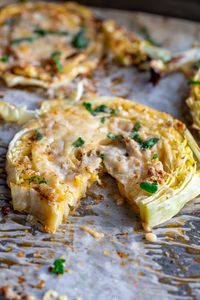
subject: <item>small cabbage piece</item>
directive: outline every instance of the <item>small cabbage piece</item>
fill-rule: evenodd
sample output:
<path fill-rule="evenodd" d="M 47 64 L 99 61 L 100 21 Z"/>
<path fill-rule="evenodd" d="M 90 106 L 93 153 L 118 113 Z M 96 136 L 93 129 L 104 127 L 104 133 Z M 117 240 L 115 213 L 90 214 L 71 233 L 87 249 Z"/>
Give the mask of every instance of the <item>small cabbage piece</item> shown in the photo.
<path fill-rule="evenodd" d="M 7 102 L 0 101 L 0 116 L 4 121 L 9 122 L 14 122 L 19 124 L 23 124 L 27 122 L 29 120 L 35 117 L 36 117 L 37 113 L 36 111 L 27 110 L 26 106 L 18 107 L 14 105 Z"/>
<path fill-rule="evenodd" d="M 162 59 L 153 59 L 150 63 L 151 68 L 158 74 L 160 74 L 160 76 L 177 71 L 188 72 L 194 64 L 195 65 L 200 59 L 200 47 L 194 47 L 194 48 L 181 52 L 171 55 L 171 59 L 165 61 Z"/>
<path fill-rule="evenodd" d="M 8 183 L 11 189 L 14 210 L 26 212 L 32 215 L 44 225 L 44 230 L 48 232 L 55 232 L 58 227 L 77 207 L 91 185 L 104 173 L 108 173 L 115 179 L 121 194 L 132 209 L 140 214 L 142 221 L 146 226 L 153 227 L 168 220 L 180 211 L 183 206 L 189 201 L 200 194 L 200 173 L 196 163 L 200 156 L 199 148 L 184 124 L 167 114 L 151 109 L 146 106 L 120 98 L 104 97 L 85 99 L 74 104 L 63 100 L 44 102 L 38 117 L 29 121 L 10 143 L 7 155 L 7 161 Z M 93 114 L 87 109 L 90 103 L 93 110 L 99 113 Z M 109 113 L 113 111 L 117 112 L 115 114 Z M 105 116 L 104 122 L 100 121 Z"/>
<path fill-rule="evenodd" d="M 112 58 L 119 63 L 126 66 L 135 65 L 141 68 L 151 69 L 160 76 L 179 70 L 183 71 L 188 69 L 197 62 L 200 58 L 200 47 L 193 48 L 181 53 L 173 54 L 170 50 L 160 47 L 154 45 L 147 40 L 141 38 L 134 33 L 130 32 L 123 28 L 117 25 L 114 21 L 110 20 L 103 21 L 103 28 L 105 36 L 106 44 Z"/>
<path fill-rule="evenodd" d="M 191 90 L 190 97 L 186 100 L 187 104 L 189 107 L 192 115 L 193 121 L 193 127 L 199 131 L 200 133 L 200 69 L 199 69 L 194 77 L 190 82 L 191 86 Z"/>

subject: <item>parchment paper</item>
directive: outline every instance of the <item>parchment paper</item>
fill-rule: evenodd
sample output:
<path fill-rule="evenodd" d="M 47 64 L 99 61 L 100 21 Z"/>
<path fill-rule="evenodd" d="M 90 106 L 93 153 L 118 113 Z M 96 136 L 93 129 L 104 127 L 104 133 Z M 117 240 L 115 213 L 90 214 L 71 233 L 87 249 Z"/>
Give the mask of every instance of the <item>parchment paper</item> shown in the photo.
<path fill-rule="evenodd" d="M 139 299 L 144 300 L 152 298 L 156 300 L 164 299 L 200 299 L 200 225 L 199 220 L 200 198 L 191 202 L 175 217 L 169 222 L 155 229 L 159 241 L 153 244 L 148 242 L 144 239 L 144 233 L 138 217 L 131 212 L 125 204 L 117 205 L 115 200 L 119 198 L 117 189 L 111 178 L 107 177 L 104 181 L 103 188 L 95 185 L 74 216 L 70 216 L 67 223 L 64 223 L 56 234 L 45 234 L 38 231 L 37 225 L 31 225 L 27 221 L 27 215 L 11 212 L 6 216 L 2 214 L 0 218 L 0 286 L 11 284 L 28 295 L 32 295 L 41 300 L 47 290 L 54 289 L 60 295 L 67 295 L 69 300 L 74 300 L 80 297 L 84 300 L 126 300 Z M 91 87 L 101 95 L 114 95 L 123 96 L 169 113 L 187 122 L 188 111 L 185 109 L 184 102 L 188 92 L 187 82 L 183 75 L 179 73 L 171 75 L 163 79 L 154 87 L 149 81 L 149 73 L 139 73 L 135 68 L 128 68 L 120 69 L 116 66 L 111 66 L 106 70 L 97 70 L 95 74 L 95 80 L 89 80 Z M 111 17 L 130 29 L 140 31 L 142 26 L 146 26 L 154 38 L 174 51 L 179 51 L 189 48 L 191 44 L 200 39 L 200 24 L 195 23 L 139 13 L 131 13 L 100 9 L 95 10 L 98 16 Z M 1 143 L 0 148 L 0 165 L 1 169 L 0 184 L 0 204 L 3 208 L 10 200 L 10 193 L 6 185 L 6 175 L 4 169 L 5 156 L 8 142 L 19 127 L 1 123 L 0 130 Z M 0 91 L 1 97 L 5 100 L 17 104 L 26 104 L 32 108 L 44 97 L 45 93 L 16 89 L 8 90 L 2 85 Z M 66 259 L 66 273 L 60 277 L 49 273 L 49 268 L 60 255 Z M 104 238 L 97 240 L 88 233 L 80 229 L 80 225 L 84 225 L 99 232 L 104 233 Z"/>

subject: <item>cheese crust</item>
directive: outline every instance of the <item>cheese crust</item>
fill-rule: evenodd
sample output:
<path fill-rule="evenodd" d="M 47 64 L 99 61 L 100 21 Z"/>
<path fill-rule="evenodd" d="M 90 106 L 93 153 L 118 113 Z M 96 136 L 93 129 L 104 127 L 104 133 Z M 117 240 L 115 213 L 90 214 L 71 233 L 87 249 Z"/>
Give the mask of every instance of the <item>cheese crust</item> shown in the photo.
<path fill-rule="evenodd" d="M 11 189 L 14 210 L 26 212 L 32 215 L 44 225 L 44 230 L 48 232 L 55 232 L 58 227 L 67 216 L 74 211 L 90 186 L 105 172 L 115 178 L 120 192 L 132 208 L 140 213 L 143 222 L 148 226 L 153 227 L 169 219 L 179 211 L 185 203 L 199 194 L 200 177 L 193 154 L 185 135 L 185 125 L 167 114 L 159 112 L 142 105 L 120 98 L 101 97 L 93 99 L 89 99 L 74 105 L 62 100 L 44 102 L 38 116 L 27 123 L 21 131 L 11 141 L 7 155 L 7 163 L 8 183 Z M 141 183 L 145 183 L 157 186 L 154 194 L 141 188 Z"/>
<path fill-rule="evenodd" d="M 96 68 L 102 56 L 103 47 L 102 44 L 102 36 L 98 23 L 90 10 L 78 4 L 70 2 L 59 4 L 43 2 L 33 2 L 31 3 L 21 3 L 9 5 L 0 9 L 0 42 L 1 46 L 0 57 L 0 75 L 10 87 L 18 85 L 33 85 L 45 88 L 56 88 L 68 83 L 79 75 L 87 74 Z"/>

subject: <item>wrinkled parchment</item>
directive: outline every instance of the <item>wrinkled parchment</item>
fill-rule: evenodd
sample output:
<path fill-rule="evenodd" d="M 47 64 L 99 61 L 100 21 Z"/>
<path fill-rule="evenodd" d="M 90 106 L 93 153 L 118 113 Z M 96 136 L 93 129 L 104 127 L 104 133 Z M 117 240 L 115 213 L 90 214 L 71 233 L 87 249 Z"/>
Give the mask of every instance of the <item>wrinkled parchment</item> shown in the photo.
<path fill-rule="evenodd" d="M 158 242 L 153 244 L 148 242 L 144 239 L 144 233 L 138 217 L 127 208 L 125 204 L 117 205 L 116 201 L 119 197 L 117 189 L 111 178 L 106 177 L 102 187 L 95 185 L 74 216 L 69 217 L 68 222 L 62 225 L 57 233 L 52 235 L 41 233 L 36 225 L 27 222 L 27 216 L 13 212 L 0 216 L 0 286 L 11 284 L 40 300 L 48 289 L 54 289 L 61 295 L 67 295 L 70 300 L 74 300 L 80 297 L 84 300 L 127 300 L 138 299 L 145 300 L 151 297 L 155 300 L 166 299 L 200 299 L 200 293 L 200 226 L 199 221 L 200 199 L 196 199 L 190 203 L 174 218 L 169 222 L 158 227 L 155 231 L 158 237 Z M 101 95 L 111 94 L 126 97 L 171 114 L 187 122 L 188 111 L 184 104 L 188 91 L 187 81 L 181 73 L 173 74 L 163 79 L 154 87 L 149 81 L 149 73 L 139 72 L 134 68 L 128 68 L 120 69 L 116 66 L 110 66 L 106 71 L 102 69 L 96 71 L 94 80 L 89 80 L 89 84 Z M 138 13 L 132 13 L 98 9 L 96 13 L 100 16 L 113 18 L 130 29 L 140 31 L 142 26 L 146 26 L 155 39 L 175 51 L 186 50 L 194 42 L 200 38 L 200 24 L 184 21 Z M 0 148 L 0 204 L 2 208 L 10 201 L 10 193 L 6 185 L 6 176 L 4 168 L 5 156 L 8 142 L 19 127 L 1 123 L 0 130 L 1 143 Z M 4 100 L 17 104 L 27 104 L 28 108 L 33 108 L 46 95 L 41 91 L 29 91 L 17 89 L 8 90 L 2 84 L 0 94 Z M 49 272 L 49 268 L 55 259 L 61 256 L 66 259 L 66 271 L 64 275 L 57 276 Z M 88 233 L 80 229 L 81 224 L 104 234 L 103 239 L 97 240 Z"/>

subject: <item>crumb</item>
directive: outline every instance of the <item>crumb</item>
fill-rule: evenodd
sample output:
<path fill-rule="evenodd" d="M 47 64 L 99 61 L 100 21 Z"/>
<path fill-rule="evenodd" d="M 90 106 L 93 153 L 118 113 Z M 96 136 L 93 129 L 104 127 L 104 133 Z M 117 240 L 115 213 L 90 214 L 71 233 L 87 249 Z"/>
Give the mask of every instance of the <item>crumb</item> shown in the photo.
<path fill-rule="evenodd" d="M 87 232 L 91 235 L 96 239 L 100 239 L 104 237 L 104 233 L 98 232 L 94 230 L 91 229 L 91 228 L 81 225 L 80 228 L 81 229 Z"/>
<path fill-rule="evenodd" d="M 24 257 L 24 252 L 19 252 L 18 254 L 17 252 L 17 257 Z"/>
<path fill-rule="evenodd" d="M 107 256 L 111 253 L 109 251 L 105 250 L 104 249 L 103 253 L 106 257 Z"/>
<path fill-rule="evenodd" d="M 153 232 L 149 232 L 145 234 L 145 239 L 150 242 L 156 242 L 157 241 L 157 237 L 156 234 L 152 233 Z"/>

